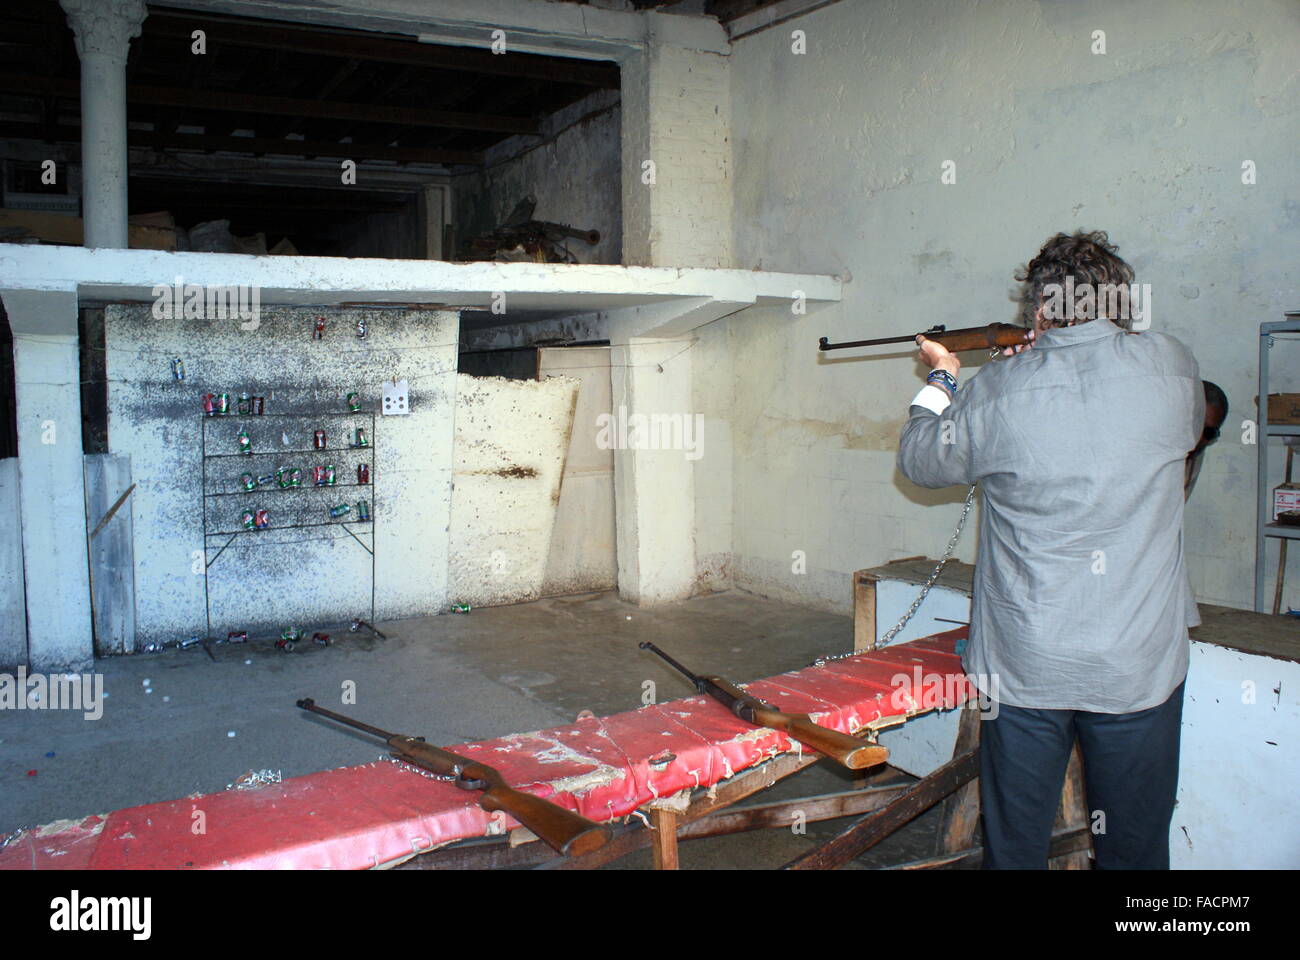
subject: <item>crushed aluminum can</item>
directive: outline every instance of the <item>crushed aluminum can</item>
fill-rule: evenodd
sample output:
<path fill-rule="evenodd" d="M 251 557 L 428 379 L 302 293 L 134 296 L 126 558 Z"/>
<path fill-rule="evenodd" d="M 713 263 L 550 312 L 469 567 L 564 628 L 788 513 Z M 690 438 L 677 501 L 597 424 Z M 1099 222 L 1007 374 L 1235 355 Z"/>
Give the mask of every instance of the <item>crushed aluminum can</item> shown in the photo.
<path fill-rule="evenodd" d="M 229 643 L 244 643 L 248 641 L 248 636 L 246 631 L 233 631 L 228 633 L 226 640 Z"/>
<path fill-rule="evenodd" d="M 315 320 L 312 339 L 318 341 L 322 340 L 326 326 L 326 319 L 322 316 L 317 316 Z"/>
<path fill-rule="evenodd" d="M 450 606 L 450 613 L 467 614 L 471 613 L 471 605 L 467 603 L 455 603 Z"/>
<path fill-rule="evenodd" d="M 356 335 L 358 339 L 365 339 L 368 332 L 368 321 L 364 318 L 359 318 L 356 323 Z"/>
<path fill-rule="evenodd" d="M 256 529 L 267 529 L 269 526 L 269 515 L 267 509 L 259 509 L 255 513 L 254 522 Z"/>
<path fill-rule="evenodd" d="M 346 396 L 346 403 L 349 411 L 356 412 L 361 411 L 361 404 L 358 392 L 349 392 Z"/>
<path fill-rule="evenodd" d="M 185 381 L 185 367 L 182 359 L 178 357 L 171 361 L 173 376 L 176 381 Z"/>
<path fill-rule="evenodd" d="M 251 399 L 251 412 L 253 415 L 260 416 L 264 414 L 265 396 L 253 396 Z"/>
<path fill-rule="evenodd" d="M 196 635 L 193 635 L 187 640 L 180 641 L 179 646 L 182 649 L 187 649 L 202 642 L 200 638 Z"/>
<path fill-rule="evenodd" d="M 321 646 L 328 646 L 333 645 L 333 640 L 328 634 L 321 632 L 315 632 L 311 638 L 314 643 Z"/>
<path fill-rule="evenodd" d="M 216 395 L 211 393 L 203 395 L 202 400 L 203 410 L 205 415 L 210 417 L 216 415 Z"/>
<path fill-rule="evenodd" d="M 252 789 L 271 784 L 280 783 L 282 779 L 282 771 L 265 769 L 258 771 L 249 771 L 237 778 L 234 783 L 228 784 L 227 789 Z"/>

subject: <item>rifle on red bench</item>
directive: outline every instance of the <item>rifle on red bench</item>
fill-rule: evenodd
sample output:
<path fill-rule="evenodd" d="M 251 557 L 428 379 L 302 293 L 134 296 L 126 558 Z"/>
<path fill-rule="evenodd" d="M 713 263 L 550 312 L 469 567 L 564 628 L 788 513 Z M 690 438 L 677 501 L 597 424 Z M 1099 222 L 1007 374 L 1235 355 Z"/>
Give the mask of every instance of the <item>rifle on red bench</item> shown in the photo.
<path fill-rule="evenodd" d="M 889 754 L 887 748 L 815 724 L 808 714 L 788 714 L 718 676 L 697 676 L 648 640 L 638 646 L 656 654 L 688 678 L 699 692 L 711 696 L 727 707 L 741 720 L 755 725 L 784 731 L 791 737 L 853 770 L 863 769 L 883 763 Z"/>
<path fill-rule="evenodd" d="M 298 707 L 384 739 L 392 750 L 394 757 L 453 781 L 462 789 L 483 791 L 478 804 L 487 811 L 503 810 L 562 855 L 582 855 L 603 846 L 609 837 L 608 829 L 550 801 L 511 788 L 497 770 L 484 764 L 428 744 L 421 738 L 394 734 L 319 707 L 310 698 L 297 701 Z"/>

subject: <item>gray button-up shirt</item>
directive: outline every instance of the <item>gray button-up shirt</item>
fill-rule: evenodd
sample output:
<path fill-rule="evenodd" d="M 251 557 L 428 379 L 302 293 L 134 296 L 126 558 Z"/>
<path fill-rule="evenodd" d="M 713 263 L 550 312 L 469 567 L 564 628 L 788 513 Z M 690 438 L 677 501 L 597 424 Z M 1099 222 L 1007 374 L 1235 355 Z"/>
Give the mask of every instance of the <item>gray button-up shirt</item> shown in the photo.
<path fill-rule="evenodd" d="M 965 667 L 981 689 L 1001 702 L 1022 707 L 1120 713 L 1161 705 L 1185 677 L 1188 663 L 1188 627 L 1200 622 L 1185 570 L 1183 544 L 1184 462 L 1203 430 L 1204 396 L 1196 360 L 1178 340 L 1160 333 L 1129 334 L 1107 320 L 1042 332 L 1032 350 L 987 363 L 940 415 L 914 404 L 900 440 L 898 467 L 911 481 L 928 488 L 979 482 L 984 498 Z"/>

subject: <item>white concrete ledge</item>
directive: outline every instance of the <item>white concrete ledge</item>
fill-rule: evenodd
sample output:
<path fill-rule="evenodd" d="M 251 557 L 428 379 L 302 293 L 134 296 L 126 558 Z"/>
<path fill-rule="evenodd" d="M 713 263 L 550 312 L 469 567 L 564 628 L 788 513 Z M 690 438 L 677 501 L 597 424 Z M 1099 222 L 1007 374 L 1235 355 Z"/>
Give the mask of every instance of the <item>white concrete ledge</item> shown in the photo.
<path fill-rule="evenodd" d="M 261 304 L 327 305 L 346 300 L 442 304 L 451 309 L 490 309 L 497 294 L 505 293 L 507 312 L 530 310 L 593 312 L 703 299 L 739 307 L 759 303 L 789 302 L 800 291 L 809 303 L 840 301 L 842 284 L 838 277 L 722 269 L 481 262 L 472 263 L 366 258 L 293 257 L 0 244 L 0 290 L 75 291 L 82 299 L 153 301 L 157 285 L 187 284 L 257 287 Z"/>

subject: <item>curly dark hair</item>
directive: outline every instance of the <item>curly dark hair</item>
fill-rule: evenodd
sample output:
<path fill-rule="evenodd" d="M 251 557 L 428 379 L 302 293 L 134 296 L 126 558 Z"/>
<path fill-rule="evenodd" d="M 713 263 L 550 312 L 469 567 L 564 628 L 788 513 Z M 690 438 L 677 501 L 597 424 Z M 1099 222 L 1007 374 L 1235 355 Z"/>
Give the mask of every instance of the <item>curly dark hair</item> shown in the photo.
<path fill-rule="evenodd" d="M 1130 328 L 1132 321 L 1127 305 L 1127 291 L 1134 278 L 1134 270 L 1116 254 L 1118 247 L 1110 242 L 1105 231 L 1079 231 L 1071 235 L 1059 233 L 1049 239 L 1033 259 L 1017 271 L 1014 278 L 1023 285 L 1019 294 L 1019 320 L 1025 327 L 1034 327 L 1037 311 L 1047 297 L 1043 288 L 1055 284 L 1064 286 L 1067 277 L 1072 277 L 1075 289 L 1091 285 L 1095 291 L 1124 287 L 1119 291 L 1121 308 L 1116 310 L 1116 299 L 1097 295 L 1095 315 L 1111 320 L 1124 329 Z M 1046 326 L 1065 326 L 1067 320 L 1044 318 Z M 1093 317 L 1081 315 L 1076 322 L 1084 322 Z"/>

